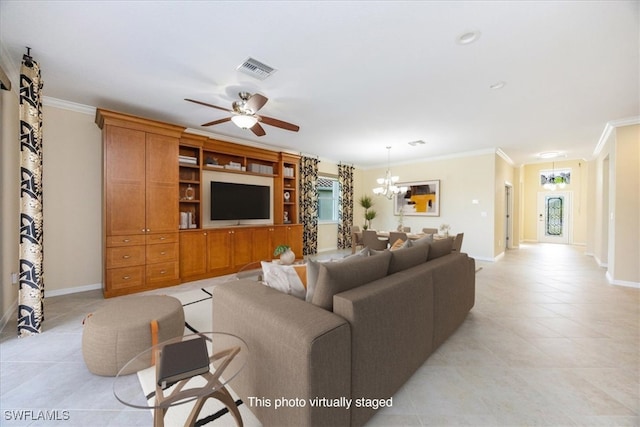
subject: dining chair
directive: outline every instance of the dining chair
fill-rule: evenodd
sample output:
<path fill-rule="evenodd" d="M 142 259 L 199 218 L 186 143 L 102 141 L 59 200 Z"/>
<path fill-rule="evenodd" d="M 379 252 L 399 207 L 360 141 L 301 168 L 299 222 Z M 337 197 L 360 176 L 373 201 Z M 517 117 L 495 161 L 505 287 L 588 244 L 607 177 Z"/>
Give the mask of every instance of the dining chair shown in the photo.
<path fill-rule="evenodd" d="M 389 234 L 389 243 L 392 245 L 399 239 L 403 241 L 406 241 L 408 237 L 406 233 L 404 232 L 391 231 Z"/>
<path fill-rule="evenodd" d="M 452 249 L 452 252 L 460 252 L 463 239 L 464 233 L 458 233 L 454 238 Z"/>
<path fill-rule="evenodd" d="M 355 225 L 354 224 L 351 228 L 352 242 L 352 253 L 355 253 L 357 246 L 362 246 L 364 247 L 362 240 L 362 233 L 359 226 Z"/>
<path fill-rule="evenodd" d="M 402 231 L 406 233 L 410 233 L 411 231 L 411 227 L 409 226 L 404 226 L 403 228 L 402 226 Z"/>
<path fill-rule="evenodd" d="M 388 238 L 382 238 L 378 237 L 378 233 L 373 230 L 364 230 L 362 233 L 362 242 L 363 246 L 367 247 L 373 250 L 382 250 L 386 249 L 388 244 L 389 240 Z"/>
<path fill-rule="evenodd" d="M 434 228 L 423 228 L 422 231 L 425 234 L 436 234 L 438 233 L 438 229 Z"/>

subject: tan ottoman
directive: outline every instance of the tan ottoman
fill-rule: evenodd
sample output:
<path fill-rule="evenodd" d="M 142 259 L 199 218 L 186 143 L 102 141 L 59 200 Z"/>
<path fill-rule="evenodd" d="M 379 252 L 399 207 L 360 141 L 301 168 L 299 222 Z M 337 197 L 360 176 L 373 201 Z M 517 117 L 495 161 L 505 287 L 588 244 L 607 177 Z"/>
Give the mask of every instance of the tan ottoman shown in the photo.
<path fill-rule="evenodd" d="M 184 313 L 182 305 L 178 299 L 168 296 L 129 297 L 111 301 L 85 319 L 82 340 L 82 349 L 84 360 L 89 370 L 95 374 L 105 376 L 116 376 L 120 370 L 135 356 L 149 348 L 155 343 L 164 341 L 184 334 Z M 124 374 L 132 373 L 151 365 L 151 359 L 146 366 L 129 366 Z"/>

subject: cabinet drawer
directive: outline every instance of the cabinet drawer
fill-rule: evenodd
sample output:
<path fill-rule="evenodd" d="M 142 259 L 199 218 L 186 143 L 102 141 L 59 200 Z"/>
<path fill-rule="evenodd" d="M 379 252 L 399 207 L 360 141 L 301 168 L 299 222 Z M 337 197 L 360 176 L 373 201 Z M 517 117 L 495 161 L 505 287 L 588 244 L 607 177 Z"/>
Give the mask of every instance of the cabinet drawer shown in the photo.
<path fill-rule="evenodd" d="M 146 248 L 146 259 L 147 263 L 154 263 L 172 261 L 178 261 L 178 243 L 163 243 L 159 244 L 148 245 Z"/>
<path fill-rule="evenodd" d="M 110 291 L 121 289 L 142 287 L 144 284 L 144 266 L 138 266 L 134 267 L 129 267 L 106 270 L 106 289 Z"/>
<path fill-rule="evenodd" d="M 132 266 L 144 264 L 145 260 L 145 246 L 124 246 L 120 247 L 106 248 L 106 267 L 107 269 Z"/>
<path fill-rule="evenodd" d="M 106 246 L 109 247 L 126 246 L 145 245 L 145 235 L 125 235 L 123 236 L 108 236 L 106 239 Z"/>
<path fill-rule="evenodd" d="M 172 243 L 179 241 L 179 233 L 160 233 L 156 234 L 152 234 L 146 235 L 146 243 L 149 244 Z"/>
<path fill-rule="evenodd" d="M 152 284 L 162 282 L 170 281 L 174 281 L 178 280 L 179 276 L 179 272 L 178 261 L 168 262 L 154 264 L 150 264 L 146 266 L 146 276 L 147 284 Z"/>

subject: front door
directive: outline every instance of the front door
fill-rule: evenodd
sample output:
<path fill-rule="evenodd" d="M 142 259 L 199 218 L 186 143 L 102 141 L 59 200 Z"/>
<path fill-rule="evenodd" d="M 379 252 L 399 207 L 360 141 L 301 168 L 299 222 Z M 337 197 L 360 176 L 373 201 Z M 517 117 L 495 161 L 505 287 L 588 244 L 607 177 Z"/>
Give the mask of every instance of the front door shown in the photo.
<path fill-rule="evenodd" d="M 538 241 L 549 243 L 570 243 L 570 218 L 571 192 L 540 192 L 538 195 Z"/>

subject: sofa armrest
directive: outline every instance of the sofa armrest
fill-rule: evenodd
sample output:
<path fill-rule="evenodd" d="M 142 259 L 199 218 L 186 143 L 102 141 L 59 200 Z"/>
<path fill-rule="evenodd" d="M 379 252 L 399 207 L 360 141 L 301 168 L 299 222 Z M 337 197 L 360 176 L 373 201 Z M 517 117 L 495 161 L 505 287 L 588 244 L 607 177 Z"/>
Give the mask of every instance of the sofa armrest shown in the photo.
<path fill-rule="evenodd" d="M 233 389 L 264 425 L 292 426 L 331 425 L 340 426 L 349 424 L 349 410 L 311 407 L 309 400 L 318 397 L 334 398 L 349 397 L 351 392 L 351 344 L 350 325 L 342 318 L 332 313 L 289 295 L 284 294 L 254 281 L 241 280 L 229 282 L 216 286 L 213 290 L 213 330 L 237 335 L 246 341 L 249 349 L 249 358 L 246 366 L 229 385 Z M 291 406 L 275 408 L 278 399 L 300 399 Z"/>

